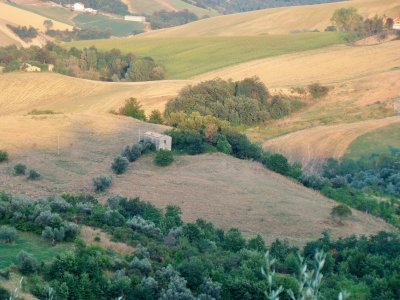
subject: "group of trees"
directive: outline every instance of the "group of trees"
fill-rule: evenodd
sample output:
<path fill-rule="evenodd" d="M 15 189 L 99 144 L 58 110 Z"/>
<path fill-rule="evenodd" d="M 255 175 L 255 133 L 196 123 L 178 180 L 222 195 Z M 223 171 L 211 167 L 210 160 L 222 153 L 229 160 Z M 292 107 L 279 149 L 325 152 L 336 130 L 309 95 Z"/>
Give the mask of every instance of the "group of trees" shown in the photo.
<path fill-rule="evenodd" d="M 49 64 L 54 65 L 54 71 L 63 74 L 71 76 L 96 80 L 111 81 L 140 81 L 159 80 L 164 78 L 164 71 L 162 67 L 156 64 L 152 58 L 138 58 L 133 53 L 123 54 L 119 49 L 113 49 L 109 51 L 101 51 L 93 47 L 80 50 L 76 48 L 65 49 L 53 43 L 49 43 L 41 48 L 36 46 L 32 46 L 28 48 L 17 48 L 16 46 L 0 47 L 0 65 L 5 66 L 4 71 L 7 72 L 18 70 L 23 63 L 29 63 L 41 67 L 44 71 Z"/>
<path fill-rule="evenodd" d="M 390 24 L 384 24 L 382 17 L 376 16 L 372 18 L 368 18 L 364 19 L 358 12 L 356 8 L 352 7 L 347 8 L 342 8 L 335 11 L 331 19 L 331 20 L 335 27 L 330 27 L 326 30 L 336 30 L 348 33 L 346 39 L 351 42 L 370 36 L 374 36 L 375 34 L 379 38 L 385 38 L 388 32 L 391 28 Z"/>
<path fill-rule="evenodd" d="M 236 82 L 217 79 L 203 82 L 197 85 L 184 88 L 175 99 L 169 101 L 166 105 L 165 114 L 166 118 L 170 118 L 172 113 L 182 112 L 187 113 L 197 112 L 204 116 L 210 115 L 220 119 L 228 121 L 234 125 L 253 125 L 273 118 L 276 119 L 281 118 L 302 107 L 302 103 L 297 99 L 282 95 L 274 95 L 270 101 L 270 94 L 266 86 L 257 78 L 248 78 Z"/>
<path fill-rule="evenodd" d="M 56 39 L 60 41 L 68 42 L 80 40 L 104 39 L 111 37 L 112 33 L 111 29 L 101 29 L 90 25 L 86 25 L 79 29 L 75 27 L 71 30 L 62 30 L 48 29 L 46 32 L 47 35 Z"/>
<path fill-rule="evenodd" d="M 191 22 L 196 21 L 199 19 L 197 15 L 185 9 L 181 11 L 170 11 L 162 10 L 146 16 L 147 21 L 150 22 L 152 29 L 158 29 L 176 26 L 182 25 Z"/>
<path fill-rule="evenodd" d="M 8 29 L 9 28 L 23 40 L 28 42 L 29 41 L 30 41 L 38 35 L 38 30 L 35 28 L 31 26 L 27 27 L 28 26 L 15 26 L 8 24 L 7 25 Z"/>
<path fill-rule="evenodd" d="M 70 221 L 99 228 L 107 232 L 116 240 L 132 245 L 135 249 L 132 253 L 122 256 L 115 252 L 94 246 L 87 247 L 81 241 L 77 241 L 74 250 L 58 255 L 52 260 L 41 262 L 27 252 L 18 254 L 17 269 L 25 276 L 26 286 L 33 295 L 40 299 L 47 299 L 50 291 L 55 299 L 163 299 L 265 299 L 265 294 L 282 286 L 280 299 L 299 299 L 305 290 L 299 286 L 303 280 L 300 269 L 314 270 L 314 256 L 317 251 L 318 274 L 323 273 L 323 277 L 318 276 L 319 285 L 313 293 L 318 294 L 320 299 L 336 299 L 340 291 L 344 289 L 355 299 L 398 299 L 400 295 L 400 274 L 398 268 L 400 261 L 400 239 L 398 234 L 381 233 L 372 237 L 352 237 L 332 241 L 326 232 L 321 239 L 310 242 L 301 250 L 277 239 L 268 247 L 260 236 L 246 240 L 238 229 L 231 229 L 226 232 L 203 220 L 188 223 L 182 222 L 180 209 L 175 206 L 168 206 L 162 210 L 147 202 L 120 196 L 111 196 L 103 206 L 91 195 L 77 195 L 65 194 L 61 197 L 36 201 L 27 198 L 22 205 L 17 198 L 6 194 L 0 194 L 0 215 L 3 223 L 12 224 L 19 230 L 40 233 L 41 225 Z M 45 216 L 41 216 L 43 210 L 36 205 L 49 205 Z M 262 275 L 273 270 L 271 282 Z M 46 230 L 42 237 L 52 236 Z M 39 217 L 26 217 L 39 212 Z M 71 230 L 66 228 L 64 235 L 70 234 Z M 320 254 L 317 250 L 323 250 L 325 255 Z M 308 291 L 312 287 L 305 283 Z M 297 259 L 298 254 L 305 258 Z M 269 254 L 263 257 L 267 249 Z"/>

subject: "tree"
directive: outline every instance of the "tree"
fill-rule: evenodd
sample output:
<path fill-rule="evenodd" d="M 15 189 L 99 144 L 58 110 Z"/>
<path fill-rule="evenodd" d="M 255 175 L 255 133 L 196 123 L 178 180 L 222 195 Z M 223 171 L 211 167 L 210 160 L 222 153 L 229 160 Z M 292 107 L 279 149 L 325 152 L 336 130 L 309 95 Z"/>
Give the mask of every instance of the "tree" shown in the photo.
<path fill-rule="evenodd" d="M 54 24 L 53 24 L 52 20 L 51 20 L 48 19 L 44 21 L 43 24 L 45 26 L 47 31 L 48 31 L 52 28 Z"/>
<path fill-rule="evenodd" d="M 155 124 L 163 124 L 164 122 L 161 112 L 158 110 L 153 110 L 149 118 L 149 122 Z"/>
<path fill-rule="evenodd" d="M 28 275 L 36 272 L 39 266 L 39 262 L 29 253 L 25 252 L 27 251 L 21 250 L 17 256 L 17 265 L 21 274 L 26 275 Z"/>
<path fill-rule="evenodd" d="M 111 186 L 112 182 L 112 178 L 109 176 L 98 176 L 94 178 L 93 177 L 93 182 L 94 190 L 97 192 L 102 192 L 109 188 Z"/>
<path fill-rule="evenodd" d="M 129 165 L 129 162 L 127 158 L 120 155 L 118 155 L 113 161 L 112 165 L 111 167 L 115 174 L 123 174 L 127 169 Z"/>
<path fill-rule="evenodd" d="M 39 174 L 36 170 L 32 169 L 30 171 L 29 169 L 28 178 L 30 180 L 37 180 L 41 177 L 40 172 Z"/>
<path fill-rule="evenodd" d="M 26 171 L 26 165 L 20 163 L 14 166 L 14 171 L 15 175 L 25 175 Z"/>
<path fill-rule="evenodd" d="M 122 115 L 129 116 L 137 119 L 145 121 L 146 119 L 145 111 L 143 110 L 141 105 L 139 101 L 135 98 L 130 97 L 132 98 L 127 99 L 124 106 L 118 112 Z"/>
<path fill-rule="evenodd" d="M 241 233 L 238 229 L 230 229 L 227 233 L 225 237 L 224 246 L 226 249 L 230 251 L 237 252 L 242 249 L 246 246 L 246 241 L 243 237 Z"/>
<path fill-rule="evenodd" d="M 345 219 L 349 218 L 352 214 L 352 212 L 350 208 L 347 205 L 341 204 L 340 205 L 333 207 L 331 211 L 331 216 L 335 219 L 342 221 Z"/>
<path fill-rule="evenodd" d="M 0 229 L 0 241 L 4 242 L 5 243 L 12 243 L 16 240 L 17 236 L 17 232 L 15 228 L 13 227 L 5 226 L 1 226 Z"/>
<path fill-rule="evenodd" d="M 2 150 L 0 150 L 0 162 L 3 162 L 8 160 L 8 153 L 6 151 Z"/>
<path fill-rule="evenodd" d="M 331 20 L 336 26 L 340 31 L 349 32 L 353 32 L 357 31 L 360 27 L 363 19 L 361 15 L 359 15 L 357 9 L 353 7 L 348 7 L 350 8 L 345 8 L 337 9 L 334 13 L 331 19 Z"/>
<path fill-rule="evenodd" d="M 167 150 L 163 150 L 161 149 L 156 155 L 154 161 L 157 165 L 165 167 L 166 166 L 170 165 L 174 160 L 173 154 L 171 151 Z"/>

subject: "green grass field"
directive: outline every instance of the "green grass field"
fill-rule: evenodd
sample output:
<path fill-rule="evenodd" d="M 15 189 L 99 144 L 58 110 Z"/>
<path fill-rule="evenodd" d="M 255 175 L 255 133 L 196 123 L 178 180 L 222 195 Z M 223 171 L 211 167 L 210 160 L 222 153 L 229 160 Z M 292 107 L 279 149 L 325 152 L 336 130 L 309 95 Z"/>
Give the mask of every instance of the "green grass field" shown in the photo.
<path fill-rule="evenodd" d="M 129 0 L 132 2 L 132 6 L 140 13 L 145 14 L 152 14 L 157 11 L 159 11 L 163 9 L 167 10 L 171 10 L 171 8 L 178 10 L 182 10 L 186 9 L 195 14 L 200 18 L 206 15 L 210 16 L 214 16 L 218 15 L 218 12 L 198 7 L 190 4 L 182 0 L 171 0 L 163 1 L 169 5 L 161 6 L 159 2 L 155 0 Z"/>
<path fill-rule="evenodd" d="M 71 247 L 70 245 L 62 245 L 52 246 L 45 242 L 38 236 L 28 233 L 18 232 L 18 236 L 17 241 L 13 244 L 4 244 L 0 243 L 0 269 L 8 267 L 16 262 L 16 257 L 21 250 L 31 253 L 34 257 L 40 261 L 44 261 L 49 260 L 53 258 L 57 255 L 65 251 Z"/>
<path fill-rule="evenodd" d="M 108 17 L 101 15 L 80 14 L 73 18 L 73 22 L 79 26 L 91 26 L 96 27 L 103 30 L 107 29 L 111 29 L 112 35 L 117 36 L 125 36 L 130 35 L 134 32 L 141 31 L 143 30 L 143 24 L 138 22 L 134 22 L 126 21 L 118 19 L 112 19 Z"/>
<path fill-rule="evenodd" d="M 143 38 L 139 37 L 114 40 L 96 40 L 67 43 L 65 47 L 70 47 L 74 46 L 80 48 L 89 47 L 93 45 L 100 49 L 107 50 L 114 48 L 118 48 L 125 52 L 131 52 L 139 56 L 150 56 L 165 67 L 168 79 L 186 79 L 194 76 L 225 67 L 257 59 L 320 48 L 343 42 L 343 36 L 337 33 L 303 33 L 301 34 L 273 35 L 245 37 L 212 37 L 160 38 Z"/>
<path fill-rule="evenodd" d="M 389 151 L 389 147 L 400 148 L 400 124 L 394 124 L 387 126 L 368 133 L 357 138 L 349 147 L 345 156 L 347 158 L 357 159 L 363 156 L 368 156 L 374 153 L 384 153 Z"/>

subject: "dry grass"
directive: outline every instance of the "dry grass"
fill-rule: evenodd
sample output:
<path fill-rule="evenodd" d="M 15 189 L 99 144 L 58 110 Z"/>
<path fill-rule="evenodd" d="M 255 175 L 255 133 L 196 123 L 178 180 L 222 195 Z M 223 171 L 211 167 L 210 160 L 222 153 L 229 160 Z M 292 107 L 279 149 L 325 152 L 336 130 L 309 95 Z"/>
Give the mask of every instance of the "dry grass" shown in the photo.
<path fill-rule="evenodd" d="M 13 24 L 23 26 L 32 26 L 39 29 L 39 30 L 44 31 L 45 29 L 43 23 L 47 18 L 38 15 L 28 11 L 12 6 L 0 1 L 0 20 L 3 20 L 10 24 Z M 72 31 L 72 26 L 53 20 L 53 29 L 64 30 L 68 29 Z"/>
<path fill-rule="evenodd" d="M 177 94 L 180 89 L 190 83 L 190 81 L 164 81 L 136 83 L 112 83 L 84 80 L 51 73 L 11 73 L 0 75 L 0 115 L 13 114 L 26 114 L 34 109 L 43 110 L 51 110 L 64 113 L 79 112 L 106 113 L 112 110 L 118 110 L 124 103 L 127 98 L 131 97 L 135 97 L 142 103 L 143 107 L 148 114 L 155 109 L 164 110 L 164 106 L 166 102 Z"/>
<path fill-rule="evenodd" d="M 292 161 L 300 161 L 305 167 L 309 168 L 313 167 L 322 160 L 330 157 L 339 158 L 343 156 L 351 143 L 358 137 L 371 131 L 396 123 L 400 123 L 400 116 L 381 119 L 371 120 L 346 124 L 333 125 L 329 126 L 320 126 L 292 133 L 273 139 L 267 141 L 263 144 L 264 148 L 281 153 L 288 157 Z"/>
<path fill-rule="evenodd" d="M 376 45 L 368 46 L 353 46 L 341 45 L 303 52 L 262 59 L 240 64 L 201 75 L 194 78 L 196 80 L 206 80 L 217 77 L 238 80 L 256 75 L 269 86 L 276 87 L 300 85 L 315 82 L 327 83 L 338 82 L 381 72 L 400 66 L 399 55 L 400 45 L 400 41 L 392 41 Z"/>
<path fill-rule="evenodd" d="M 0 278 L 0 285 L 6 289 L 10 292 L 12 292 L 19 286 L 21 278 L 21 275 L 13 272 L 10 273 L 10 278 L 9 280 L 5 280 Z M 31 294 L 24 291 L 20 291 L 20 297 L 17 299 L 32 300 L 38 300 L 38 298 L 37 298 Z M 23 287 L 24 289 L 24 284 L 26 284 L 26 277 L 23 282 Z"/>
<path fill-rule="evenodd" d="M 171 203 L 182 207 L 184 220 L 207 219 L 224 228 L 239 227 L 248 237 L 261 233 L 268 242 L 278 238 L 286 238 L 297 244 L 319 237 L 324 228 L 331 229 L 334 237 L 352 234 L 371 234 L 383 229 L 392 230 L 383 221 L 355 211 L 355 218 L 341 227 L 331 220 L 329 214 L 334 202 L 285 178 L 266 170 L 259 164 L 240 160 L 219 154 L 196 156 L 178 156 L 174 164 L 167 168 L 161 168 L 154 165 L 152 156 L 146 156 L 131 166 L 126 174 L 114 178 L 114 184 L 106 194 L 98 195 L 103 202 L 110 195 L 121 194 L 133 197 L 138 196 L 161 207 Z M 0 165 L 0 185 L 5 191 L 35 196 L 65 192 L 87 193 L 92 192 L 91 179 L 98 174 L 111 174 L 110 165 L 113 158 L 124 146 L 137 140 L 139 126 L 142 131 L 148 130 L 163 131 L 162 127 L 141 123 L 132 119 L 108 115 L 94 114 L 72 114 L 68 115 L 33 116 L 5 116 L 0 119 L 0 142 L 10 154 L 10 161 Z M 12 175 L 12 166 L 20 162 L 39 171 L 43 177 L 40 181 L 32 181 Z M 57 155 L 57 138 L 60 134 L 61 155 Z"/>
<path fill-rule="evenodd" d="M 134 250 L 134 248 L 124 243 L 111 241 L 110 236 L 106 233 L 99 229 L 97 229 L 87 226 L 82 226 L 80 230 L 80 235 L 87 245 L 97 245 L 105 249 L 109 249 L 110 248 L 117 252 L 124 254 L 131 254 Z M 96 236 L 100 238 L 100 241 L 95 241 Z"/>
<path fill-rule="evenodd" d="M 398 0 L 354 0 L 343 2 L 316 5 L 312 5 L 270 9 L 215 17 L 173 28 L 160 30 L 147 33 L 143 36 L 164 37 L 177 36 L 181 37 L 186 36 L 227 36 L 273 34 L 280 34 L 287 33 L 298 30 L 318 30 L 323 31 L 330 23 L 330 19 L 334 11 L 339 8 L 346 7 L 356 7 L 363 16 L 372 18 L 375 14 L 396 17 L 400 14 L 400 5 Z"/>

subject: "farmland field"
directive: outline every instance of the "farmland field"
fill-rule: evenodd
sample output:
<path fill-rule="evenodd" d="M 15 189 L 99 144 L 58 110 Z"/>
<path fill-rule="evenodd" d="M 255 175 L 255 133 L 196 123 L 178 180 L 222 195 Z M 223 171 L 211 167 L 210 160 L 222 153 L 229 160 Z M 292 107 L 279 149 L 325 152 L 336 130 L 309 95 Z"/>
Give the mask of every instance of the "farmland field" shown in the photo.
<path fill-rule="evenodd" d="M 91 26 L 96 27 L 100 29 L 106 30 L 107 29 L 111 29 L 112 35 L 117 36 L 124 36 L 129 35 L 135 32 L 143 30 L 143 24 L 138 22 L 134 22 L 126 21 L 118 19 L 113 19 L 105 16 L 99 15 L 79 14 L 73 18 L 74 23 L 80 26 Z"/>
<path fill-rule="evenodd" d="M 18 232 L 18 237 L 15 243 L 11 244 L 0 244 L 0 269 L 5 268 L 16 262 L 16 257 L 18 253 L 22 250 L 26 251 L 30 253 L 36 258 L 40 261 L 52 260 L 56 255 L 60 254 L 70 248 L 70 245 L 61 244 L 53 247 L 48 243 L 43 241 L 40 237 L 35 235 L 22 232 Z"/>
<path fill-rule="evenodd" d="M 172 11 L 178 11 L 186 9 L 194 13 L 199 17 L 202 17 L 206 15 L 211 16 L 219 14 L 215 11 L 198 7 L 181 0 L 123 0 L 128 6 L 132 12 L 135 12 L 145 14 L 151 14 L 157 11 L 163 10 Z"/>
<path fill-rule="evenodd" d="M 163 64 L 166 69 L 168 78 L 173 79 L 183 79 L 221 68 L 252 60 L 268 57 L 320 48 L 340 43 L 343 41 L 343 36 L 336 33 L 305 33 L 301 34 L 279 35 L 269 36 L 247 37 L 205 37 L 183 38 L 132 38 L 105 40 L 95 40 L 67 43 L 65 47 L 70 47 L 74 46 L 80 48 L 94 46 L 101 49 L 108 50 L 114 48 L 118 45 L 118 48 L 125 52 L 132 52 L 139 56 L 151 56 L 159 63 Z"/>
<path fill-rule="evenodd" d="M 390 147 L 400 148 L 400 124 L 394 124 L 372 131 L 359 137 L 351 143 L 346 152 L 345 157 L 355 159 L 359 158 L 363 156 L 368 156 L 374 153 L 383 153 L 388 152 Z"/>

